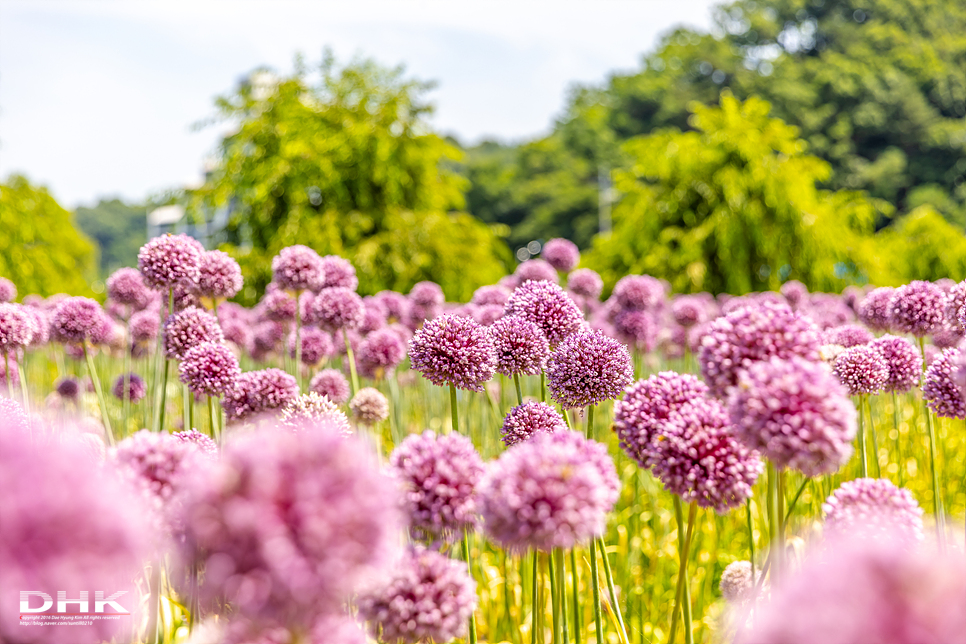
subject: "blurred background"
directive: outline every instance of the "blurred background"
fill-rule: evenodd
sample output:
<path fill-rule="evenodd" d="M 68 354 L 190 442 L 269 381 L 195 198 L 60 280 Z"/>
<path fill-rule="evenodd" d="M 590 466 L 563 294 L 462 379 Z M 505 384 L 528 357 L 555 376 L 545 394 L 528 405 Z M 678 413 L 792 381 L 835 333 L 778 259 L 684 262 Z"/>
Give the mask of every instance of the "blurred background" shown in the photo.
<path fill-rule="evenodd" d="M 237 257 L 246 275 L 243 303 L 254 303 L 270 277 L 270 257 L 296 242 L 349 258 L 359 270 L 361 293 L 403 289 L 424 278 L 441 283 L 449 300 L 466 300 L 478 285 L 493 283 L 555 236 L 572 239 L 609 286 L 626 273 L 646 273 L 668 280 L 676 292 L 744 292 L 772 289 L 793 278 L 816 290 L 840 290 L 848 284 L 894 285 L 913 279 L 966 279 L 966 4 L 960 0 L 805 0 L 541 2 L 17 2 L 0 3 L 0 271 L 24 293 L 101 294 L 105 276 L 120 266 L 136 265 L 138 249 L 150 235 L 184 231 Z"/>

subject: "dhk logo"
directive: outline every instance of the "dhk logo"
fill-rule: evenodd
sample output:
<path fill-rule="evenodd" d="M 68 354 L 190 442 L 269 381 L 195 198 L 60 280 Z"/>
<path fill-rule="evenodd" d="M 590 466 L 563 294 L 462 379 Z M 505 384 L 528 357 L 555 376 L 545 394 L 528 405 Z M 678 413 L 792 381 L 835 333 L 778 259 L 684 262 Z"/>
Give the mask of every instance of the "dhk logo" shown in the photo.
<path fill-rule="evenodd" d="M 39 591 L 22 591 L 20 593 L 20 612 L 24 614 L 45 613 L 50 612 L 54 605 L 54 600 L 49 594 Z M 89 591 L 80 591 L 77 599 L 68 599 L 66 591 L 57 591 L 57 603 L 56 614 L 90 614 Z M 94 591 L 94 614 L 104 613 L 107 606 L 113 607 L 113 613 L 130 614 L 117 600 L 128 591 L 118 591 L 105 598 L 105 591 Z M 31 607 L 31 597 L 39 597 L 42 601 L 42 605 L 38 607 Z M 68 606 L 76 607 L 76 609 L 68 613 Z"/>

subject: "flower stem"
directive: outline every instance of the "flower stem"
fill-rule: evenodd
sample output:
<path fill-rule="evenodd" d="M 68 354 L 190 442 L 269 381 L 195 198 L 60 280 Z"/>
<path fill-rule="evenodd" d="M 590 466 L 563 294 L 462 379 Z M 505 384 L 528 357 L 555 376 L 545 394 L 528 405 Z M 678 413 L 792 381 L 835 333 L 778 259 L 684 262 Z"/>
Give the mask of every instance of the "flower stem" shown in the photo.
<path fill-rule="evenodd" d="M 540 402 L 546 402 L 547 397 L 546 380 L 546 376 L 545 371 L 542 370 L 540 374 Z"/>
<path fill-rule="evenodd" d="M 296 302 L 296 318 L 295 341 L 295 358 L 294 373 L 300 393 L 302 392 L 303 386 L 302 380 L 301 359 L 302 350 L 301 343 L 301 308 L 300 301 L 301 291 L 296 290 L 295 296 Z M 344 337 L 347 337 L 344 330 Z"/>
<path fill-rule="evenodd" d="M 587 438 L 594 438 L 595 431 L 594 420 L 594 406 L 590 404 L 587 408 Z"/>
<path fill-rule="evenodd" d="M 556 572 L 556 577 L 558 581 L 558 589 L 562 627 L 562 642 L 566 643 L 569 639 L 565 573 L 564 554 L 562 550 L 557 549 L 554 554 L 553 562 Z"/>
<path fill-rule="evenodd" d="M 605 543 L 602 537 L 597 537 L 598 545 L 604 565 L 605 578 L 607 583 L 608 588 L 609 598 L 621 632 L 623 642 L 629 642 L 628 636 L 622 613 L 620 609 L 617 596 L 611 568 L 607 554 Z"/>
<path fill-rule="evenodd" d="M 519 373 L 513 373 L 513 379 L 517 395 L 518 405 L 523 405 L 523 397 Z"/>
<path fill-rule="evenodd" d="M 601 609 L 601 602 L 599 584 L 599 576 L 597 560 L 596 544 L 596 540 L 592 539 L 590 545 L 591 573 L 591 580 L 593 595 L 596 644 L 603 644 L 603 631 Z"/>
<path fill-rule="evenodd" d="M 690 506 L 686 532 L 680 552 L 680 558 L 678 576 L 676 586 L 674 610 L 672 614 L 672 620 L 668 644 L 673 644 L 676 635 L 679 609 L 684 614 L 685 639 L 690 642 L 691 619 L 690 610 L 683 610 L 682 602 L 687 575 L 688 559 L 697 507 L 696 502 L 692 502 Z M 678 519 L 678 526 L 679 534 L 682 527 L 682 513 L 680 496 L 675 495 L 675 508 Z"/>
<path fill-rule="evenodd" d="M 462 541 L 462 547 L 463 555 L 467 565 L 470 576 L 472 579 L 472 565 L 470 556 L 469 535 L 465 529 Z M 475 616 L 475 612 L 470 614 L 469 623 L 469 640 L 470 644 L 477 644 L 477 630 Z"/>
<path fill-rule="evenodd" d="M 781 511 L 779 507 L 781 500 L 779 489 L 779 475 L 773 464 L 769 461 L 768 469 L 769 521 L 770 525 L 772 570 L 772 579 L 776 582 L 780 580 L 782 571 L 782 558 L 784 547 L 784 539 L 781 522 L 782 522 Z"/>
<path fill-rule="evenodd" d="M 24 410 L 29 417 L 30 414 L 30 406 L 26 375 L 23 364 L 25 355 L 21 353 L 21 359 L 17 361 L 17 369 L 23 405 Z"/>
<path fill-rule="evenodd" d="M 538 595 L 539 597 L 538 582 L 538 555 L 537 551 L 531 550 L 532 560 L 532 574 L 531 597 L 532 604 L 531 617 L 531 644 L 536 644 L 537 640 L 538 624 L 539 606 Z"/>
<path fill-rule="evenodd" d="M 924 397 L 920 397 L 922 412 L 926 420 L 930 458 L 935 528 L 940 547 L 944 549 L 944 543 L 942 524 L 940 492 L 936 459 L 935 433 L 932 421 L 932 414 L 927 405 Z M 922 391 L 926 366 L 926 357 L 923 337 L 919 337 L 918 341 L 921 354 L 923 358 L 923 370 L 920 376 L 920 391 Z"/>
<path fill-rule="evenodd" d="M 876 432 L 873 418 L 871 400 L 869 396 L 865 396 L 866 407 L 868 414 L 868 432 L 872 441 L 872 450 L 873 448 L 872 460 L 874 464 L 877 478 L 881 478 L 881 467 L 879 463 L 879 451 Z"/>
<path fill-rule="evenodd" d="M 209 395 L 207 398 L 207 403 L 209 419 L 209 425 L 210 435 L 213 440 L 217 440 L 216 436 L 217 434 L 217 428 L 215 418 L 214 403 L 213 398 Z"/>
<path fill-rule="evenodd" d="M 865 395 L 859 395 L 858 416 L 859 420 L 858 431 L 858 440 L 860 451 L 860 457 L 861 473 L 863 478 L 868 478 L 868 463 L 865 434 L 864 410 L 865 408 L 864 403 Z"/>
<path fill-rule="evenodd" d="M 7 384 L 8 394 L 9 399 L 12 400 L 14 399 L 12 375 L 10 371 L 9 355 L 7 350 L 4 350 L 3 353 L 5 365 L 5 369 L 4 373 Z"/>
<path fill-rule="evenodd" d="M 106 402 L 98 375 L 91 355 L 88 349 L 86 339 L 82 345 L 89 373 L 93 383 L 97 397 L 103 421 L 109 441 L 109 445 L 114 446 L 115 440 L 108 413 Z"/>
<path fill-rule="evenodd" d="M 579 599 L 580 595 L 579 590 L 579 573 L 577 565 L 576 554 L 575 550 L 571 548 L 570 553 L 572 580 L 573 612 L 573 628 L 575 639 L 575 644 L 582 644 L 581 638 L 582 632 L 581 618 L 579 607 L 580 606 Z"/>
<path fill-rule="evenodd" d="M 458 434 L 460 429 L 457 408 L 457 391 L 455 385 L 450 384 L 450 399 L 452 430 Z"/>
<path fill-rule="evenodd" d="M 562 590 L 560 585 L 562 580 L 557 574 L 555 563 L 557 556 L 557 551 L 555 548 L 549 555 L 551 559 L 549 567 L 549 573 L 551 588 L 552 620 L 553 640 L 554 644 L 560 644 L 564 641 L 562 635 L 562 617 L 561 602 Z"/>
<path fill-rule="evenodd" d="M 894 429 L 896 433 L 895 439 L 896 457 L 898 465 L 898 471 L 899 485 L 901 488 L 904 484 L 904 473 L 905 465 L 902 456 L 900 433 L 899 412 L 898 395 L 896 391 L 892 391 L 892 397 L 893 409 Z"/>
<path fill-rule="evenodd" d="M 755 555 L 755 544 L 752 513 L 751 506 L 751 499 L 750 497 L 746 499 L 745 507 L 746 511 L 746 520 L 749 540 L 750 560 L 752 576 L 752 584 L 756 580 Z M 753 594 L 752 600 L 753 604 L 756 598 Z"/>
<path fill-rule="evenodd" d="M 348 329 L 343 329 L 342 331 L 347 354 L 347 358 L 349 365 L 352 391 L 351 391 L 353 396 L 359 391 L 359 381 L 354 356 L 348 336 Z"/>

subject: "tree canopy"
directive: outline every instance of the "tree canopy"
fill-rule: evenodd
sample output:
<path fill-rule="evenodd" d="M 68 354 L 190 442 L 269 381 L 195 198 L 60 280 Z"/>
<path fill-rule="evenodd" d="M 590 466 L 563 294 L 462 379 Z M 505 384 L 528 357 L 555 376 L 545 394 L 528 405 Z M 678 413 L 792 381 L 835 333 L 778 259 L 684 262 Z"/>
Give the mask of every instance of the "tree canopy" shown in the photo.
<path fill-rule="evenodd" d="M 146 242 L 146 218 L 147 206 L 125 203 L 118 199 L 102 199 L 93 207 L 78 207 L 75 212 L 75 219 L 78 227 L 83 233 L 96 242 L 100 251 L 98 265 L 100 276 L 104 278 L 120 267 L 136 266 L 139 248 Z"/>

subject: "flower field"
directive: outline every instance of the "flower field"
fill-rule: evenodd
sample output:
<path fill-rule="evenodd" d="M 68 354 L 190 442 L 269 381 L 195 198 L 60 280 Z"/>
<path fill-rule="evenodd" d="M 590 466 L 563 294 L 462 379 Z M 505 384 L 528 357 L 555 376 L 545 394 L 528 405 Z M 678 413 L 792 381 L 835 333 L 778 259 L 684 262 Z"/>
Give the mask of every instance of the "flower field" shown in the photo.
<path fill-rule="evenodd" d="M 479 288 L 469 303 L 447 303 L 438 284 L 420 281 L 407 293 L 356 294 L 361 279 L 349 261 L 301 246 L 285 247 L 272 261 L 273 282 L 251 310 L 229 301 L 242 287 L 242 271 L 231 257 L 179 234 L 152 239 L 141 249 L 138 268 L 119 269 L 108 281 L 106 303 L 68 295 L 41 299 L 0 280 L 0 642 L 87 642 L 334 644 L 374 642 L 653 643 L 966 643 L 966 426 L 965 282 L 915 282 L 896 288 L 850 287 L 840 294 L 813 293 L 791 280 L 779 291 L 744 295 L 672 294 L 665 283 L 645 275 L 626 275 L 602 301 L 603 282 L 567 240 L 552 240 L 498 284 Z M 38 615 L 89 613 L 105 603 L 124 617 L 73 625 L 31 621 Z"/>

